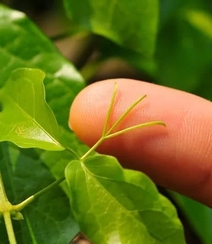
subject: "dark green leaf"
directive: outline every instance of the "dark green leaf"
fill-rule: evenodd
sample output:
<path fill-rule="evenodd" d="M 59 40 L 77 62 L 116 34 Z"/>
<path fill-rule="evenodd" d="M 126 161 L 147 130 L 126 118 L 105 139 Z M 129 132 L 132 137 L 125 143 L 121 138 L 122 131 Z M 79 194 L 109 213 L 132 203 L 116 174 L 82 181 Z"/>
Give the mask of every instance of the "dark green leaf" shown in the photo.
<path fill-rule="evenodd" d="M 200 203 L 186 197 L 178 194 L 176 193 L 172 193 L 172 195 L 179 205 L 179 206 L 184 213 L 188 219 L 188 220 L 193 227 L 195 231 L 199 236 L 203 242 L 205 244 L 211 244 L 212 242 L 212 234 L 211 230 L 212 222 L 212 209 Z"/>
<path fill-rule="evenodd" d="M 196 27 L 192 21 L 191 16 L 193 17 L 194 12 L 190 9 L 178 9 L 177 13 L 173 14 L 172 19 L 165 25 L 164 25 L 159 34 L 157 46 L 157 50 L 156 54 L 157 62 L 158 67 L 155 76 L 161 85 L 169 86 L 172 87 L 190 92 L 198 92 L 198 87 L 201 82 L 201 78 L 207 70 L 211 68 L 212 57 L 211 52 L 212 44 L 211 40 L 208 36 L 210 35 L 209 32 L 206 34 L 201 31 Z"/>
<path fill-rule="evenodd" d="M 77 160 L 72 161 L 67 167 L 65 173 L 69 186 L 73 213 L 80 226 L 83 233 L 95 243 L 107 244 L 130 243 L 143 243 L 147 244 L 151 243 L 158 244 L 185 244 L 182 227 L 177 217 L 176 211 L 169 201 L 159 194 L 154 185 L 147 176 L 141 173 L 130 170 L 123 170 L 114 157 L 100 155 L 87 158 L 83 163 Z"/>
<path fill-rule="evenodd" d="M 0 101 L 1 105 L 0 122 L 0 141 L 10 141 L 21 147 L 26 148 L 35 147 L 47 150 L 62 150 L 64 149 L 58 141 L 59 133 L 59 129 L 55 117 L 45 100 L 45 93 L 43 84 L 44 74 L 42 71 L 34 69 L 28 69 L 22 68 L 13 72 L 10 78 L 5 85 L 0 91 Z"/>
<path fill-rule="evenodd" d="M 74 220 L 70 212 L 70 207 L 69 200 L 61 189 L 60 187 L 55 187 L 49 192 L 42 196 L 25 208 L 22 212 L 25 220 L 19 221 L 13 221 L 15 232 L 17 239 L 17 243 L 26 244 L 54 244 L 69 243 L 72 238 L 76 235 L 79 230 L 77 223 Z M 0 169 L 4 182 L 6 191 L 9 199 L 12 204 L 16 204 L 45 187 L 54 181 L 54 179 L 46 167 L 39 158 L 41 156 L 32 149 L 20 149 L 7 143 L 1 143 L 0 152 Z M 0 223 L 0 244 L 8 244 L 7 236 L 3 220 Z"/>
<path fill-rule="evenodd" d="M 156 34 L 158 15 L 158 0 L 133 0 L 135 1 L 121 0 L 115 1 L 111 0 L 107 1 L 91 0 L 75 1 L 77 0 L 64 0 L 67 12 L 73 21 L 87 30 L 93 33 L 106 37 L 120 45 L 124 46 L 145 55 L 150 55 L 153 53 Z"/>

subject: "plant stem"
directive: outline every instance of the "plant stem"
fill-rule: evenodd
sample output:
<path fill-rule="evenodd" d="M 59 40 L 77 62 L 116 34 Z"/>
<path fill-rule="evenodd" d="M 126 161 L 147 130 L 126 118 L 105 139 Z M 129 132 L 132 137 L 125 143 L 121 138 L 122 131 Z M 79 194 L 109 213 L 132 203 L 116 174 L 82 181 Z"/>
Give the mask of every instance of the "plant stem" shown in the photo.
<path fill-rule="evenodd" d="M 83 161 L 88 155 L 94 151 L 95 151 L 95 150 L 105 139 L 105 137 L 101 137 L 87 152 L 80 158 L 80 161 Z"/>
<path fill-rule="evenodd" d="M 8 236 L 9 240 L 9 243 L 12 244 L 17 244 L 14 232 L 13 226 L 12 224 L 10 212 L 4 212 L 3 215 L 5 223 Z"/>
<path fill-rule="evenodd" d="M 65 180 L 65 177 L 64 176 L 62 177 L 51 184 L 38 192 L 26 199 L 20 203 L 16 205 L 13 205 L 13 210 L 16 211 L 20 211 L 28 205 L 33 201 L 42 195 L 49 191 L 54 187 L 58 185 Z"/>
<path fill-rule="evenodd" d="M 13 228 L 11 219 L 11 215 L 10 213 L 12 209 L 12 206 L 10 202 L 8 201 L 4 186 L 1 174 L 1 171 L 0 174 L 0 212 L 3 216 L 5 222 L 7 233 L 9 240 L 10 244 L 15 244 L 17 243 L 16 240 Z"/>
<path fill-rule="evenodd" d="M 4 187 L 3 180 L 2 181 L 1 171 L 0 174 L 0 212 L 2 212 L 2 214 L 5 210 L 9 210 L 7 209 L 8 205 L 7 207 L 8 204 L 8 201 Z"/>

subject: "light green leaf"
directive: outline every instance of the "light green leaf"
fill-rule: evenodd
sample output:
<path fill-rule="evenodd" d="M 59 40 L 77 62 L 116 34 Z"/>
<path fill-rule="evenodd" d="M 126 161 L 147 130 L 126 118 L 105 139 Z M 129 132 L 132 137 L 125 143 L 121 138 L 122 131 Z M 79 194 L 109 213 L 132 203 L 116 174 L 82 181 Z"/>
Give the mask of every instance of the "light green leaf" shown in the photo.
<path fill-rule="evenodd" d="M 66 8 L 68 14 L 74 22 L 87 30 L 91 32 L 108 38 L 118 44 L 143 54 L 144 55 L 150 55 L 153 53 L 157 27 L 158 15 L 158 0 L 136 0 L 132 1 L 126 0 L 111 0 L 107 1 L 91 0 L 84 0 L 80 1 L 72 0 L 64 0 Z"/>
<path fill-rule="evenodd" d="M 45 94 L 43 82 L 44 74 L 42 71 L 34 69 L 23 69 L 25 68 L 16 70 L 12 73 L 10 78 L 5 85 L 0 91 L 0 101 L 1 105 L 0 122 L 0 141 L 10 141 L 21 147 L 26 148 L 35 147 L 47 150 L 62 150 L 64 149 L 58 141 L 59 133 L 59 129 L 55 117 L 45 100 Z"/>
<path fill-rule="evenodd" d="M 0 4 L 0 65 L 1 69 L 0 86 L 1 88 L 9 78 L 12 71 L 17 68 L 23 67 L 38 68 L 44 71 L 46 75 L 44 82 L 46 90 L 46 100 L 54 112 L 58 122 L 66 133 L 71 133 L 68 127 L 68 116 L 71 103 L 78 92 L 83 88 L 84 84 L 82 77 L 72 64 L 61 55 L 54 45 L 36 26 L 25 14 L 8 8 Z M 80 150 L 81 145 L 76 137 L 72 132 L 71 140 L 64 144 L 76 150 Z M 53 162 L 55 159 L 55 153 L 42 151 L 41 154 L 48 154 L 48 161 L 51 156 Z M 55 165 L 49 166 L 49 162 L 46 162 L 52 172 L 55 173 Z M 62 165 L 56 174 L 61 176 Z M 65 154 L 61 154 L 59 159 L 63 160 Z M 45 162 L 46 158 L 43 159 Z"/>
<path fill-rule="evenodd" d="M 94 243 L 108 244 L 121 243 L 170 244 L 185 244 L 182 227 L 177 217 L 176 211 L 169 201 L 159 194 L 154 185 L 147 176 L 141 173 L 130 170 L 123 170 L 115 158 L 108 156 L 99 155 L 90 157 L 83 162 L 76 160 L 72 161 L 67 167 L 65 173 L 69 187 L 73 214 L 78 222 L 83 233 Z"/>
<path fill-rule="evenodd" d="M 49 192 L 39 198 L 21 211 L 25 220 L 20 221 L 14 220 L 13 223 L 17 240 L 17 243 L 24 244 L 58 244 L 69 243 L 74 236 L 78 233 L 79 229 L 78 225 L 72 216 L 70 209 L 70 204 L 68 199 L 60 187 L 55 187 Z M 33 149 L 21 149 L 12 144 L 2 142 L 0 149 L 0 169 L 4 182 L 5 188 L 8 198 L 12 204 L 17 204 L 43 188 L 54 182 L 54 178 L 49 171 L 43 162 L 39 159 L 40 155 Z M 0 244 L 8 244 L 8 239 L 4 225 L 4 221 L 0 221 Z"/>
<path fill-rule="evenodd" d="M 25 14 L 8 8 L 0 4 L 0 64 L 1 70 L 0 87 L 3 87 L 14 69 L 22 67 L 38 68 L 44 71 L 46 75 L 44 82 L 47 93 L 47 101 L 54 112 L 60 125 L 62 125 L 64 130 L 68 132 L 68 116 L 70 105 L 76 95 L 84 86 L 82 77 L 76 70 L 72 64 L 62 56 L 54 45 L 34 24 Z M 31 243 L 49 243 L 53 244 L 68 243 L 79 231 L 78 226 L 70 214 L 70 208 L 69 203 L 60 187 L 54 191 L 42 197 L 22 211 L 25 221 L 14 221 L 15 229 L 15 233 L 18 238 L 18 243 L 28 244 Z M 18 203 L 49 184 L 55 180 L 55 177 L 61 177 L 62 168 L 58 166 L 58 170 L 52 164 L 47 170 L 45 158 L 41 159 L 41 155 L 48 153 L 48 160 L 56 161 L 55 152 L 37 151 L 30 149 L 25 150 L 13 146 L 6 150 L 5 149 L 10 143 L 1 143 L 0 148 L 0 167 L 6 186 L 6 190 L 12 203 Z M 8 243 L 4 222 L 0 221 L 0 243 Z M 73 141 L 68 142 L 70 147 L 80 148 L 77 138 L 72 135 Z M 60 150 L 60 160 L 66 160 Z"/>
<path fill-rule="evenodd" d="M 70 105 L 74 97 L 82 88 L 84 86 L 82 77 L 72 64 L 62 56 L 54 45 L 36 26 L 25 14 L 15 10 L 10 9 L 0 4 L 0 65 L 1 69 L 0 84 L 1 88 L 9 78 L 12 71 L 17 68 L 27 67 L 32 68 L 38 68 L 44 71 L 46 75 L 44 83 L 47 91 L 47 102 L 53 110 L 60 125 L 62 125 L 68 129 L 68 117 Z"/>

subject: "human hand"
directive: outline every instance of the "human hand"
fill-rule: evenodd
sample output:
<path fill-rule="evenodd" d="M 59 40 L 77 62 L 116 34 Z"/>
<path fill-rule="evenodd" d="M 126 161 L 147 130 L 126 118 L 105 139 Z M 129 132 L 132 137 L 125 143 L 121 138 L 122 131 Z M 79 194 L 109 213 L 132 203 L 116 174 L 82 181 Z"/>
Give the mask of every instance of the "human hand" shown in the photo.
<path fill-rule="evenodd" d="M 112 113 L 111 121 L 115 121 L 136 99 L 142 95 L 147 94 L 147 97 L 135 108 L 131 112 L 120 125 L 119 130 L 133 125 L 155 120 L 161 120 L 166 123 L 166 127 L 158 125 L 135 130 L 108 140 L 104 142 L 96 151 L 115 156 L 124 167 L 139 170 L 145 173 L 156 183 L 190 197 L 212 207 L 212 103 L 200 97 L 180 91 L 152 84 L 134 80 L 124 79 L 114 79 L 95 83 L 82 90 L 73 102 L 70 112 L 69 124 L 81 141 L 91 146 L 100 138 L 103 127 L 106 114 L 114 87 L 114 82 L 118 82 L 118 93 L 116 99 L 115 106 Z"/>

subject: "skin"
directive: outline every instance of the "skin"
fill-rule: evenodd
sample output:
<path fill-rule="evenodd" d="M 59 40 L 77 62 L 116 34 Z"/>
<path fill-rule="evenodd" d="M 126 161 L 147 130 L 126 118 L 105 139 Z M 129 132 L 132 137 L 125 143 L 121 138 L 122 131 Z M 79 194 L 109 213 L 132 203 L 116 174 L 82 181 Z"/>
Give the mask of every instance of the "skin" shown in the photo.
<path fill-rule="evenodd" d="M 134 80 L 124 79 L 112 79 L 98 82 L 87 87 L 81 91 L 74 101 L 70 110 L 69 125 L 79 138 L 83 142 L 91 146 L 100 138 L 102 131 L 107 111 L 114 88 L 114 82 L 118 83 L 118 92 L 114 109 L 110 121 L 111 124 L 139 97 L 146 94 L 147 96 L 124 120 L 117 129 L 118 130 L 140 123 L 156 120 L 161 120 L 166 123 L 166 127 L 159 125 L 138 129 L 116 137 L 103 142 L 97 151 L 105 154 L 114 155 L 124 167 L 139 170 L 147 174 L 155 183 L 190 197 L 207 205 L 212 207 L 212 144 L 211 140 L 212 136 L 212 103 L 204 99 L 194 95 L 165 87 Z"/>

